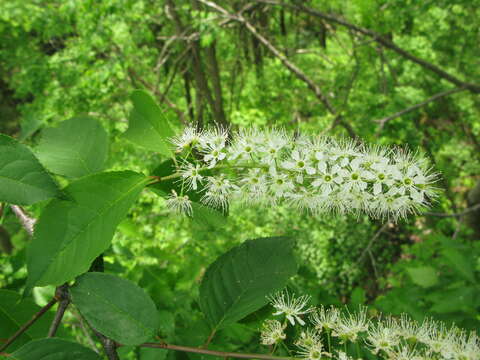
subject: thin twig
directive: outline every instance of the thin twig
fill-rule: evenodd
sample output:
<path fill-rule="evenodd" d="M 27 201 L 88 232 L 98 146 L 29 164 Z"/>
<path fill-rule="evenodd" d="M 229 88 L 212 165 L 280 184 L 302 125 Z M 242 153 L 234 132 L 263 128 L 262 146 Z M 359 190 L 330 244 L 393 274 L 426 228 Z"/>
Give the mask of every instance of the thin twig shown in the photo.
<path fill-rule="evenodd" d="M 461 212 L 457 213 L 441 213 L 429 212 L 425 212 L 421 215 L 433 216 L 442 217 L 461 217 L 471 212 L 472 212 L 476 211 L 480 209 L 480 203 L 479 203 L 468 208 Z"/>
<path fill-rule="evenodd" d="M 426 105 L 431 102 L 435 101 L 446 96 L 459 92 L 467 90 L 468 89 L 463 87 L 456 88 L 441 92 L 429 98 L 424 101 L 402 110 L 394 114 L 384 118 L 373 121 L 380 124 L 380 128 L 383 128 L 384 124 L 389 121 L 396 118 L 404 115 L 420 108 Z"/>
<path fill-rule="evenodd" d="M 7 340 L 0 348 L 0 353 L 4 350 L 20 336 L 26 331 L 43 315 L 58 301 L 55 297 L 43 307 L 35 314 L 33 316 L 29 321 L 22 326 L 9 338 Z"/>
<path fill-rule="evenodd" d="M 63 318 L 65 312 L 70 302 L 68 291 L 68 284 L 64 284 L 64 285 L 57 287 L 55 295 L 59 302 L 59 304 L 54 318 L 49 329 L 47 337 L 54 337 L 59 326 Z"/>
<path fill-rule="evenodd" d="M 16 205 L 10 205 L 10 207 L 20 221 L 25 230 L 27 231 L 30 236 L 33 236 L 34 228 L 35 222 L 36 224 L 36 219 L 32 218 L 29 216 L 27 214 L 20 206 Z"/>
<path fill-rule="evenodd" d="M 175 345 L 164 343 L 145 343 L 138 346 L 142 347 L 157 348 L 177 351 L 181 351 L 215 356 L 224 357 L 251 359 L 276 360 L 291 360 L 295 358 L 291 357 L 285 357 L 275 356 L 263 354 L 257 354 L 239 353 L 210 350 L 185 346 Z"/>
<path fill-rule="evenodd" d="M 378 238 L 386 229 L 389 225 L 390 223 L 387 222 L 380 227 L 370 240 L 366 247 L 358 259 L 357 263 L 360 263 L 368 252 L 370 251 L 371 247 L 373 244 Z"/>
<path fill-rule="evenodd" d="M 210 344 L 213 339 L 213 338 L 216 333 L 216 329 L 214 329 L 210 334 L 208 337 L 208 338 L 204 344 L 203 343 L 202 348 L 206 348 Z"/>
<path fill-rule="evenodd" d="M 116 350 L 117 346 L 117 344 L 111 339 L 110 339 L 99 332 L 92 327 L 92 330 L 96 335 L 99 339 L 103 346 L 105 353 L 105 354 L 109 360 L 120 360 L 120 359 Z"/>
<path fill-rule="evenodd" d="M 91 348 L 98 354 L 100 353 L 88 329 L 88 326 L 86 326 L 85 321 L 75 308 L 70 308 L 70 313 L 78 320 L 79 326 L 87 341 Z"/>

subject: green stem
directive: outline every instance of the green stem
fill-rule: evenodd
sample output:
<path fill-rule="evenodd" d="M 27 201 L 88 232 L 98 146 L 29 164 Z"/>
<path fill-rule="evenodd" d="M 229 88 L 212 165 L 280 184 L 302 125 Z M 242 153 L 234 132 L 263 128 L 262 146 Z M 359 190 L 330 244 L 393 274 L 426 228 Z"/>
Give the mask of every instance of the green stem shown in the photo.
<path fill-rule="evenodd" d="M 328 347 L 328 351 L 330 354 L 332 350 L 331 347 L 331 329 L 328 329 L 327 332 L 327 337 Z"/>

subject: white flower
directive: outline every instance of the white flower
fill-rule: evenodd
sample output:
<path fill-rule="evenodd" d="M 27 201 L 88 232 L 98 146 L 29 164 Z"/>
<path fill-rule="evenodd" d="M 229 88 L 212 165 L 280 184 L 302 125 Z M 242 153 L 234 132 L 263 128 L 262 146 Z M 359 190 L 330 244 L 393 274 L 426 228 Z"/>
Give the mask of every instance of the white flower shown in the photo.
<path fill-rule="evenodd" d="M 226 210 L 228 203 L 229 197 L 238 187 L 230 182 L 229 180 L 223 177 L 207 177 L 206 192 L 201 199 L 201 202 L 207 205 L 224 210 Z"/>
<path fill-rule="evenodd" d="M 181 168 L 180 172 L 183 178 L 187 185 L 187 190 L 191 189 L 196 190 L 197 190 L 197 182 L 201 182 L 203 178 L 203 177 L 200 172 L 201 168 L 202 167 L 198 164 L 187 163 Z"/>
<path fill-rule="evenodd" d="M 323 350 L 323 346 L 321 341 L 321 337 L 315 331 L 311 329 L 307 329 L 306 331 L 302 331 L 299 338 L 294 344 L 301 349 L 297 353 L 302 356 L 302 358 L 310 360 L 319 360 L 322 358 Z"/>
<path fill-rule="evenodd" d="M 197 131 L 197 129 L 191 126 L 185 128 L 183 132 L 179 135 L 172 138 L 170 140 L 175 146 L 177 151 L 182 151 L 188 148 L 193 148 L 197 146 L 202 143 L 202 139 L 203 133 L 202 131 Z"/>
<path fill-rule="evenodd" d="M 387 353 L 400 343 L 400 338 L 398 332 L 398 326 L 395 320 L 391 317 L 384 320 L 378 322 L 374 328 L 368 331 L 366 339 L 366 343 L 373 349 L 373 353 L 377 354 L 381 351 Z"/>
<path fill-rule="evenodd" d="M 319 173 L 317 178 L 312 182 L 312 186 L 319 187 L 320 192 L 324 195 L 327 196 L 343 182 L 343 178 L 340 174 L 341 168 L 337 165 L 335 165 L 329 170 L 324 162 L 320 162 L 318 165 Z"/>
<path fill-rule="evenodd" d="M 343 351 L 339 351 L 337 357 L 338 360 L 353 360 L 353 358 L 349 356 L 344 352 Z"/>
<path fill-rule="evenodd" d="M 428 339 L 431 326 L 431 324 L 428 320 L 424 322 L 420 325 L 415 321 L 410 318 L 405 314 L 402 314 L 401 318 L 397 323 L 397 331 L 398 335 L 402 337 L 406 340 L 413 343 L 424 342 Z"/>
<path fill-rule="evenodd" d="M 313 175 L 316 171 L 314 167 L 310 164 L 308 151 L 304 150 L 300 151 L 296 149 L 291 152 L 291 158 L 283 162 L 282 165 L 285 169 L 291 170 L 299 173 L 296 178 L 298 183 L 303 183 L 303 172 L 309 175 Z"/>
<path fill-rule="evenodd" d="M 366 190 L 368 183 L 366 182 L 372 178 L 372 174 L 366 170 L 361 167 L 362 160 L 361 158 L 357 158 L 350 162 L 348 171 L 344 169 L 340 170 L 340 174 L 344 177 L 345 180 L 344 191 L 348 191 L 351 189 L 362 191 Z"/>
<path fill-rule="evenodd" d="M 337 325 L 340 319 L 340 314 L 339 310 L 333 307 L 333 306 L 327 309 L 322 305 L 319 310 L 315 311 L 311 316 L 311 320 L 315 327 L 319 330 L 325 329 L 326 331 L 330 331 L 334 329 Z"/>
<path fill-rule="evenodd" d="M 406 344 L 402 344 L 394 349 L 389 353 L 389 355 L 388 359 L 397 360 L 419 360 L 424 359 L 426 358 L 420 356 L 420 355 L 415 348 L 413 348 Z"/>
<path fill-rule="evenodd" d="M 249 201 L 254 203 L 263 201 L 263 198 L 266 194 L 268 190 L 268 184 L 266 175 L 262 170 L 258 169 L 249 169 L 247 174 L 239 181 L 240 185 L 240 191 L 236 194 L 241 196 L 241 200 L 247 202 Z"/>
<path fill-rule="evenodd" d="M 277 311 L 272 315 L 279 315 L 284 314 L 288 320 L 294 326 L 296 320 L 301 326 L 305 325 L 305 323 L 300 317 L 300 315 L 307 314 L 312 310 L 309 308 L 305 309 L 310 298 L 309 296 L 303 296 L 296 298 L 292 295 L 291 295 L 287 291 L 283 292 L 280 292 L 270 297 L 269 298 L 271 304 Z"/>
<path fill-rule="evenodd" d="M 266 164 L 272 164 L 278 159 L 281 154 L 283 149 L 289 144 L 289 140 L 283 131 L 272 130 L 265 133 L 265 137 L 266 141 L 262 146 L 263 155 L 261 161 Z"/>
<path fill-rule="evenodd" d="M 456 360 L 480 360 L 480 340 L 477 334 L 473 330 L 468 336 L 462 331 L 461 336 L 457 337 L 457 341 L 458 345 L 455 346 L 455 350 L 453 355 Z"/>
<path fill-rule="evenodd" d="M 367 331 L 369 327 L 369 323 L 366 317 L 366 308 L 359 308 L 361 309 L 353 314 L 349 313 L 348 312 L 348 316 L 341 316 L 339 321 L 336 325 L 333 331 L 332 335 L 340 338 L 342 342 L 348 341 L 355 342 L 359 333 Z"/>
<path fill-rule="evenodd" d="M 258 144 L 258 131 L 254 129 L 238 132 L 237 136 L 230 148 L 228 156 L 229 160 L 242 159 L 250 159 L 254 153 L 259 151 L 260 147 Z"/>
<path fill-rule="evenodd" d="M 372 169 L 376 169 L 383 168 L 387 167 L 390 162 L 390 158 L 391 150 L 375 145 L 367 148 L 364 153 L 361 157 L 363 161 L 363 165 L 367 170 Z"/>
<path fill-rule="evenodd" d="M 277 172 L 276 168 L 270 167 L 270 173 L 271 177 L 269 182 L 270 184 L 270 188 L 273 193 L 276 197 L 281 197 L 285 195 L 285 193 L 292 191 L 295 187 L 293 183 L 289 178 L 287 174 Z"/>
<path fill-rule="evenodd" d="M 167 207 L 173 212 L 181 214 L 185 214 L 191 216 L 192 214 L 192 204 L 188 196 L 189 195 L 178 195 L 174 189 L 172 192 L 166 199 L 166 203 Z"/>
<path fill-rule="evenodd" d="M 273 345 L 280 342 L 286 338 L 286 334 L 284 332 L 286 325 L 282 325 L 279 321 L 275 320 L 271 320 L 267 319 L 263 324 L 260 338 L 261 340 L 261 344 L 266 345 Z"/>
<path fill-rule="evenodd" d="M 208 167 L 211 168 L 215 167 L 218 161 L 225 159 L 226 155 L 225 151 L 224 150 L 224 145 L 220 144 L 207 144 L 204 150 L 203 151 L 205 155 L 204 156 L 203 160 L 208 163 Z"/>
<path fill-rule="evenodd" d="M 201 139 L 201 145 L 204 147 L 219 148 L 223 149 L 226 145 L 226 143 L 228 136 L 228 130 L 221 128 L 213 128 L 215 129 L 210 129 L 204 132 L 203 133 Z"/>
<path fill-rule="evenodd" d="M 323 205 L 325 201 L 325 197 L 320 196 L 314 193 L 311 189 L 305 188 L 299 188 L 298 191 L 285 194 L 289 201 L 289 204 L 301 210 L 306 210 L 312 213 L 318 213 L 324 210 Z"/>
<path fill-rule="evenodd" d="M 396 169 L 395 167 L 388 164 L 388 162 L 380 161 L 379 162 L 373 163 L 370 167 L 373 174 L 372 179 L 374 181 L 373 190 L 373 195 L 377 195 L 383 192 L 383 184 L 386 188 L 390 188 L 394 183 L 394 172 Z"/>

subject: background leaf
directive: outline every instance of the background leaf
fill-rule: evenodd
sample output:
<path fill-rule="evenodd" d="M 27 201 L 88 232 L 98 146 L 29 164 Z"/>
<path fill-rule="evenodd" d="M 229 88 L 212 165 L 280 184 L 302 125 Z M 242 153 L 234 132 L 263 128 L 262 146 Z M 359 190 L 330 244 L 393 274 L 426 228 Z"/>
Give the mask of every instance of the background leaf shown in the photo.
<path fill-rule="evenodd" d="M 266 296 L 284 287 L 287 280 L 296 273 L 297 268 L 293 252 L 294 241 L 290 238 L 282 237 L 271 237 L 246 241 L 242 244 L 232 249 L 217 259 L 207 270 L 200 286 L 200 306 L 212 327 L 216 329 L 239 320 L 267 303 Z"/>
<path fill-rule="evenodd" d="M 94 118 L 87 116 L 80 116 L 61 122 L 59 126 L 55 128 L 49 128 L 44 130 L 40 143 L 36 148 L 37 155 L 44 166 L 52 172 L 61 175 L 74 178 L 83 176 L 98 172 L 104 169 L 104 165 L 107 157 L 108 147 L 108 137 L 106 132 L 100 123 Z"/>
<path fill-rule="evenodd" d="M 168 121 L 165 117 L 164 112 L 157 104 L 150 94 L 141 90 L 137 90 L 132 93 L 131 98 L 134 105 L 129 117 L 129 128 L 125 133 L 125 137 L 134 143 L 143 147 L 160 153 L 167 156 L 173 155 L 167 140 L 174 135 L 174 131 L 172 130 Z"/>
<path fill-rule="evenodd" d="M 434 268 L 429 266 L 423 266 L 419 267 L 411 267 L 406 269 L 411 278 L 413 283 L 420 286 L 425 288 L 435 286 L 438 282 L 438 277 Z"/>
<path fill-rule="evenodd" d="M 12 335 L 24 324 L 31 319 L 34 314 L 40 310 L 40 307 L 34 303 L 31 299 L 25 299 L 21 300 L 21 296 L 15 292 L 8 290 L 0 290 L 0 339 L 7 339 Z M 12 344 L 8 346 L 8 351 L 14 350 L 32 339 L 45 337 L 48 332 L 49 327 L 54 315 L 49 312 L 45 314 L 38 320 Z"/>
<path fill-rule="evenodd" d="M 54 197 L 60 194 L 57 186 L 53 180 L 27 146 L 21 144 L 14 139 L 6 135 L 0 134 L 0 203 L 2 201 L 20 205 L 28 205 Z"/>
<path fill-rule="evenodd" d="M 71 289 L 72 301 L 93 328 L 110 338 L 125 345 L 137 345 L 149 340 L 157 333 L 159 319 L 158 312 L 153 302 L 143 289 L 131 282 L 113 275 L 101 273 L 87 273 L 78 278 L 76 283 Z"/>
<path fill-rule="evenodd" d="M 64 191 L 72 200 L 55 200 L 48 204 L 44 210 L 35 228 L 34 236 L 27 253 L 27 265 L 28 273 L 27 290 L 36 285 L 60 285 L 87 271 L 92 261 L 108 247 L 118 224 L 124 218 L 133 202 L 135 201 L 148 180 L 145 176 L 131 171 L 94 174 L 71 183 Z"/>
<path fill-rule="evenodd" d="M 77 343 L 56 338 L 48 338 L 46 339 L 42 339 L 29 342 L 21 348 L 13 353 L 10 358 L 17 360 L 95 360 L 100 360 L 101 358 L 92 350 Z"/>

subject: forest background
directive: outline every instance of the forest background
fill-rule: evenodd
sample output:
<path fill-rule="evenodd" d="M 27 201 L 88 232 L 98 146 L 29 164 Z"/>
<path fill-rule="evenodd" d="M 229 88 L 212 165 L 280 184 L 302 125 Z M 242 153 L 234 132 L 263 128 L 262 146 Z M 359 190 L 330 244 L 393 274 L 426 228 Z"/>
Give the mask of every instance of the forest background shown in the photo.
<path fill-rule="evenodd" d="M 107 168 L 139 170 L 157 165 L 160 155 L 138 149 L 123 137 L 131 110 L 130 93 L 135 89 L 145 89 L 152 94 L 176 129 L 192 123 L 204 127 L 219 125 L 235 128 L 276 126 L 303 133 L 356 138 L 368 143 L 407 146 L 425 153 L 441 176 L 438 185 L 443 191 L 431 210 L 396 223 L 345 216 L 312 217 L 280 207 L 261 209 L 233 206 L 227 219 L 221 223 L 203 223 L 169 214 L 157 196 L 145 191 L 118 229 L 110 249 L 104 255 L 106 271 L 134 281 L 147 290 L 160 311 L 164 332 L 170 337 L 193 345 L 208 335 L 196 303 L 199 282 L 206 267 L 222 253 L 245 240 L 264 236 L 291 235 L 296 239 L 300 270 L 288 285 L 295 293 L 312 295 L 312 304 L 370 305 L 371 311 L 399 314 L 405 312 L 419 321 L 428 316 L 471 329 L 479 329 L 480 285 L 480 123 L 479 119 L 480 67 L 479 34 L 480 2 L 476 0 L 397 1 L 375 0 L 282 1 L 88 0 L 7 0 L 0 3 L 0 131 L 36 148 L 44 129 L 76 116 L 87 115 L 97 118 L 108 132 L 110 145 Z M 0 288 L 20 292 L 26 283 L 25 250 L 30 238 L 13 213 L 5 211 L 0 228 Z M 258 322 L 264 309 L 219 334 L 216 345 L 233 350 L 258 341 Z M 72 314 L 67 319 L 64 336 L 76 338 L 89 345 L 80 320 Z M 54 286 L 34 289 L 35 302 L 43 306 L 54 293 Z M 24 208 L 35 219 L 44 204 Z M 121 355 L 128 358 L 128 346 Z"/>

